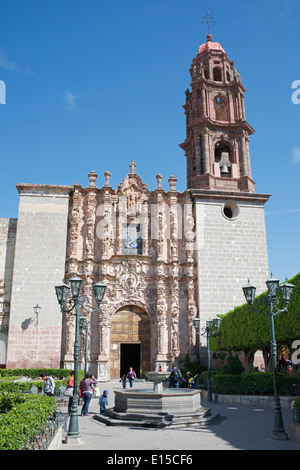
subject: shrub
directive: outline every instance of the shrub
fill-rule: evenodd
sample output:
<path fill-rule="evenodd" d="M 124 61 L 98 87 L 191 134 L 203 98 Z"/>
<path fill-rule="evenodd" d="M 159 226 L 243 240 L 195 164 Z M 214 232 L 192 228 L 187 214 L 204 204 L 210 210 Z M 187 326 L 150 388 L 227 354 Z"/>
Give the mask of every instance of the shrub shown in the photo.
<path fill-rule="evenodd" d="M 46 368 L 42 369 L 0 369 L 0 377 L 10 377 L 14 376 L 31 378 L 33 380 L 41 378 L 43 373 L 47 372 L 55 379 L 62 380 L 70 376 L 70 371 L 67 369 L 49 369 Z"/>
<path fill-rule="evenodd" d="M 293 407 L 296 418 L 296 420 L 299 424 L 300 422 L 300 397 L 299 397 L 294 400 L 294 402 Z"/>
<path fill-rule="evenodd" d="M 230 352 L 227 358 L 227 362 L 228 363 L 223 366 L 222 365 L 221 371 L 225 374 L 235 375 L 240 374 L 244 371 L 244 367 L 243 367 L 237 353 L 234 357 Z"/>
<path fill-rule="evenodd" d="M 273 373 L 267 373 L 259 372 L 236 374 L 224 374 L 219 370 L 211 370 L 211 384 L 213 393 L 226 394 L 257 395 L 273 395 L 274 391 L 273 380 Z M 300 378 L 290 377 L 285 374 L 278 374 L 278 381 L 279 391 L 281 395 L 295 395 L 297 392 L 296 388 L 300 388 Z M 201 382 L 207 387 L 207 372 L 203 372 L 201 375 Z"/>
<path fill-rule="evenodd" d="M 189 372 L 194 376 L 198 374 L 201 374 L 207 368 L 197 363 L 197 361 L 190 361 L 190 359 L 188 353 L 185 357 L 185 361 L 183 365 L 182 372 L 183 375 L 186 375 L 187 372 Z"/>
<path fill-rule="evenodd" d="M 55 398 L 37 395 L 28 395 L 13 393 L 0 393 L 0 450 L 18 450 L 23 448 L 28 441 L 29 441 L 44 428 L 50 416 L 55 412 L 56 406 Z"/>

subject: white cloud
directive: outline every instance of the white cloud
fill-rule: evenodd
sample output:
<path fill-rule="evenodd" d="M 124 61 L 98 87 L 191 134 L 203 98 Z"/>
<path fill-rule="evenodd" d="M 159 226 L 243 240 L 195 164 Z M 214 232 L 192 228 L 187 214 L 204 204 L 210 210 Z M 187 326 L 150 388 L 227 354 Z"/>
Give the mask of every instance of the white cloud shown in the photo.
<path fill-rule="evenodd" d="M 78 110 L 78 104 L 77 102 L 78 96 L 74 94 L 70 91 L 66 91 L 64 94 L 64 101 L 65 109 L 70 112 L 74 112 L 74 111 Z"/>
<path fill-rule="evenodd" d="M 18 70 L 18 68 L 16 64 L 8 59 L 5 55 L 1 49 L 0 50 L 0 67 L 5 69 L 6 70 Z"/>
<path fill-rule="evenodd" d="M 1 48 L 0 49 L 0 68 L 4 69 L 8 71 L 17 72 L 17 73 L 33 77 L 37 76 L 27 67 L 21 67 L 13 61 L 9 60 Z"/>
<path fill-rule="evenodd" d="M 294 146 L 292 152 L 292 156 L 294 164 L 295 163 L 299 163 L 300 165 L 300 147 L 298 147 Z"/>

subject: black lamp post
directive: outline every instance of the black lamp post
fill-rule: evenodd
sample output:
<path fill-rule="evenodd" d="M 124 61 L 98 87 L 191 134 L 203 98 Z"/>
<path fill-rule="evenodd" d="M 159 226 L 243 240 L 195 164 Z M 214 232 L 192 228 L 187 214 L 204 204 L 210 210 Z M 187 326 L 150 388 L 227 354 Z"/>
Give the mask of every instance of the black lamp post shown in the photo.
<path fill-rule="evenodd" d="M 199 365 L 200 361 L 200 319 L 197 317 L 196 316 L 193 320 L 194 327 L 196 332 L 196 352 L 197 362 Z"/>
<path fill-rule="evenodd" d="M 274 315 L 275 315 L 281 312 L 287 311 L 288 305 L 291 299 L 295 286 L 286 282 L 279 287 L 279 280 L 273 278 L 271 273 L 271 278 L 266 281 L 268 292 L 267 300 L 260 300 L 261 309 L 255 310 L 253 306 L 256 288 L 248 280 L 248 284 L 242 288 L 246 299 L 250 307 L 251 311 L 264 314 L 268 314 L 270 319 L 271 343 L 270 341 L 273 366 L 274 394 L 275 403 L 274 408 L 274 426 L 271 435 L 272 439 L 279 440 L 284 440 L 288 439 L 288 436 L 284 429 L 280 400 L 277 373 L 277 352 L 275 336 L 274 321 Z M 278 288 L 281 292 L 281 296 L 286 306 L 282 309 L 278 309 L 277 305 L 279 301 L 278 295 Z"/>
<path fill-rule="evenodd" d="M 209 340 L 211 333 L 213 324 L 215 328 L 217 331 L 220 325 L 221 319 L 217 318 L 213 320 L 207 320 L 206 322 L 206 326 L 201 330 L 203 331 L 202 335 L 206 335 L 207 339 L 208 371 L 208 383 L 207 388 L 208 396 L 207 401 L 209 402 L 213 402 L 211 385 L 210 368 L 210 349 Z M 200 323 L 200 319 L 195 317 L 193 321 L 197 336 L 199 337 Z"/>
<path fill-rule="evenodd" d="M 56 294 L 62 313 L 70 313 L 71 311 L 75 311 L 75 329 L 74 352 L 74 385 L 68 433 L 67 438 L 79 441 L 80 437 L 78 425 L 78 367 L 80 347 L 79 339 L 80 329 L 80 307 L 87 311 L 88 311 L 85 305 L 87 298 L 82 298 L 80 294 L 83 280 L 77 275 L 69 279 L 70 287 L 64 283 L 59 286 L 55 286 Z M 105 293 L 106 285 L 99 281 L 98 283 L 93 286 L 95 296 L 98 306 L 97 308 L 89 311 L 91 313 L 99 308 L 100 304 L 102 301 Z M 69 300 L 70 308 L 68 309 L 63 308 L 67 300 L 70 290 L 71 292 L 71 299 Z"/>
<path fill-rule="evenodd" d="M 87 369 L 87 362 L 88 344 L 88 323 L 86 319 L 82 314 L 80 317 L 80 334 L 84 334 L 85 336 L 85 350 L 84 373 L 86 377 Z"/>

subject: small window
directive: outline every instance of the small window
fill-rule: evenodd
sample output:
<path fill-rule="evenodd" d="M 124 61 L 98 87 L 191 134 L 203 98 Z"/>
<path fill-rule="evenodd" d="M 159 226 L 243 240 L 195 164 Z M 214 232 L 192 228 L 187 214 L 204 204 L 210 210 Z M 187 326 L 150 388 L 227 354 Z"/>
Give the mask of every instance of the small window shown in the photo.
<path fill-rule="evenodd" d="M 123 224 L 122 229 L 122 254 L 135 254 L 142 255 L 142 228 L 141 224 Z"/>
<path fill-rule="evenodd" d="M 225 203 L 224 203 L 222 207 L 222 213 L 226 220 L 234 220 L 238 217 L 239 213 L 239 208 L 238 204 L 233 201 L 229 201 Z"/>

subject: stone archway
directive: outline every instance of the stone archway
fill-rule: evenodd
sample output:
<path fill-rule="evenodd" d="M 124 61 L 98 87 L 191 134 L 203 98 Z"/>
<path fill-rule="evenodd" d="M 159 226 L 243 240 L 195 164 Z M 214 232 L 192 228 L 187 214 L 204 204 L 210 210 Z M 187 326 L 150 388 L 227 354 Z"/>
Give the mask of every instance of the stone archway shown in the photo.
<path fill-rule="evenodd" d="M 148 315 L 142 308 L 135 306 L 124 306 L 115 313 L 112 318 L 110 353 L 110 378 L 119 378 L 123 373 L 127 373 L 130 366 L 132 366 L 138 377 L 145 377 L 145 372 L 150 371 L 150 320 Z"/>

